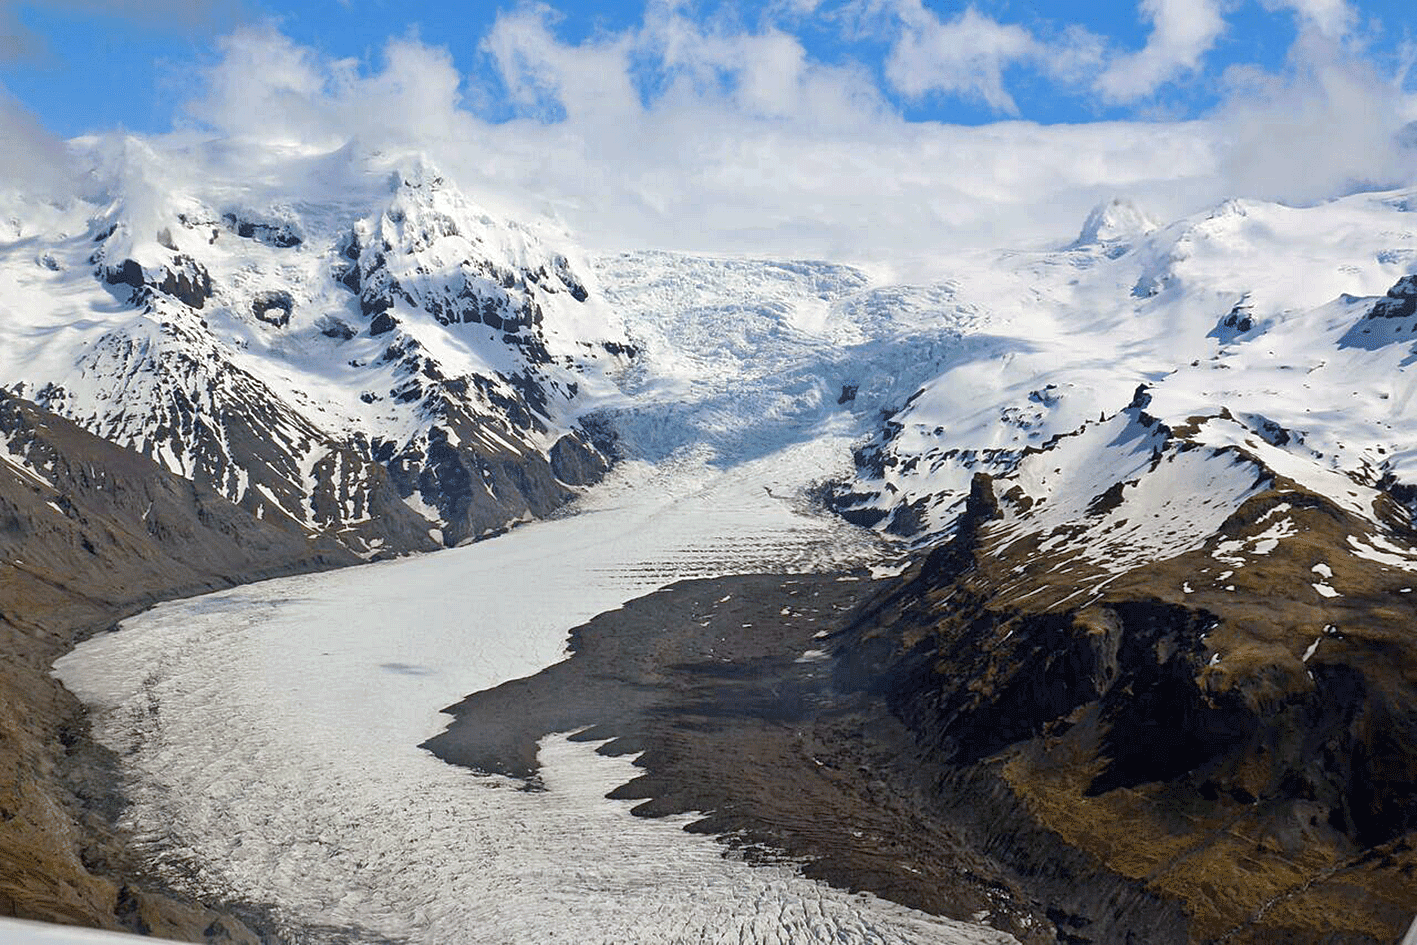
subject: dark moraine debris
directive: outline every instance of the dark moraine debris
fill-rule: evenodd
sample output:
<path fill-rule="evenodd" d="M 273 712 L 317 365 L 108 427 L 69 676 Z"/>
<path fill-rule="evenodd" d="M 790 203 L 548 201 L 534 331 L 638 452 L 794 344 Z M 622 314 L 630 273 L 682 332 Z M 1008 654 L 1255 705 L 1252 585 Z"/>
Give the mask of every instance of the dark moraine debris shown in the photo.
<path fill-rule="evenodd" d="M 987 912 L 989 923 L 1030 945 L 1058 942 L 1057 932 L 1115 909 L 1135 928 L 1149 930 L 1139 941 L 1181 944 L 1183 923 L 1172 908 L 1059 843 L 1027 818 L 1017 800 L 987 764 L 947 765 L 922 744 L 878 694 L 880 666 L 832 657 L 843 628 L 883 585 L 852 575 L 755 575 L 686 582 L 646 595 L 571 632 L 572 658 L 536 675 L 475 694 L 448 710 L 454 723 L 423 746 L 451 763 L 525 779 L 530 789 L 537 789 L 536 744 L 549 732 L 578 731 L 577 739 L 601 741 L 604 754 L 642 753 L 634 764 L 645 772 L 610 796 L 643 801 L 633 811 L 644 817 L 703 811 L 692 831 L 719 834 L 752 859 L 785 855 L 804 862 L 807 875 L 853 890 L 866 890 L 916 908 L 966 921 Z M 1032 887 L 1018 877 L 1023 870 L 1044 874 Z"/>

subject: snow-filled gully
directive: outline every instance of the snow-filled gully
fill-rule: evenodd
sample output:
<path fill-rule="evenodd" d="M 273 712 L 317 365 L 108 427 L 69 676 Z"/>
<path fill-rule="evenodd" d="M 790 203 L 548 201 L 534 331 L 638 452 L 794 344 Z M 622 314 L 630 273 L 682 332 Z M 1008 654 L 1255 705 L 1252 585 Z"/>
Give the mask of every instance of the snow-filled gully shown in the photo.
<path fill-rule="evenodd" d="M 416 746 L 448 721 L 438 711 L 468 693 L 532 673 L 562 658 L 568 629 L 674 579 L 766 570 L 808 570 L 869 562 L 879 553 L 865 534 L 832 518 L 803 514 L 780 498 L 846 454 L 842 441 L 822 440 L 724 471 L 702 464 L 624 470 L 571 517 L 520 527 L 502 538 L 438 554 L 265 583 L 160 606 L 79 647 L 55 666 L 63 682 L 92 707 L 96 734 L 124 761 L 127 825 L 167 880 L 210 898 L 270 905 L 275 921 L 301 942 L 1010 942 L 1003 933 L 920 914 L 869 895 L 854 895 L 805 879 L 792 866 L 750 866 L 724 855 L 725 846 L 680 829 L 691 817 L 644 820 L 604 794 L 634 776 L 630 760 L 597 755 L 593 746 L 554 736 L 541 743 L 544 793 L 444 764 Z"/>

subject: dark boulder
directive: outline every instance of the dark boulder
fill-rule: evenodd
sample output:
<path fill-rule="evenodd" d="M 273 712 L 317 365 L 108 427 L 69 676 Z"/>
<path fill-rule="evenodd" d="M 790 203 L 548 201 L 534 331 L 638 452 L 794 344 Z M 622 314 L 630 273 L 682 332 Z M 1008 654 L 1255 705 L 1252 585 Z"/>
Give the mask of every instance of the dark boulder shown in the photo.
<path fill-rule="evenodd" d="M 252 300 L 252 313 L 258 319 L 269 324 L 282 327 L 288 324 L 294 307 L 294 300 L 290 293 L 282 290 L 259 292 Z"/>

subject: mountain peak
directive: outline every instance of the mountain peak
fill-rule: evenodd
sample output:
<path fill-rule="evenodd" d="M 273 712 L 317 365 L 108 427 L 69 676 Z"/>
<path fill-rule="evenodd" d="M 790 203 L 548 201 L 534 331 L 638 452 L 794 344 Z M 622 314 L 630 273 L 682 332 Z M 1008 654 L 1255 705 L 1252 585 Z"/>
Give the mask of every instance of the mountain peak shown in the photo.
<path fill-rule="evenodd" d="M 1128 199 L 1115 198 L 1093 208 L 1086 219 L 1077 239 L 1072 245 L 1076 248 L 1121 242 L 1136 239 L 1157 229 L 1160 225 Z"/>
<path fill-rule="evenodd" d="M 399 164 L 389 175 L 390 189 L 395 192 L 404 189 L 434 191 L 441 189 L 446 183 L 446 179 L 430 159 L 423 155 L 419 155 Z"/>

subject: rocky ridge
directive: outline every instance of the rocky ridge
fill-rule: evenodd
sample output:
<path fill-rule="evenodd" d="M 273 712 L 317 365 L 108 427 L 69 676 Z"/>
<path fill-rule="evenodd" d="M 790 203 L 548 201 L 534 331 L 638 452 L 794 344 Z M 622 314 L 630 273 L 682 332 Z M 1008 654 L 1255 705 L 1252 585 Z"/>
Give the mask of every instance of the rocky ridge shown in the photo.
<path fill-rule="evenodd" d="M 1410 513 L 1392 490 L 1344 488 L 1321 494 L 1278 472 L 1265 461 L 1277 448 L 1227 415 L 1201 419 L 1174 431 L 1147 414 L 1144 390 L 1126 411 L 1024 459 L 1013 477 L 976 476 L 954 538 L 918 563 L 836 639 L 844 678 L 863 680 L 912 729 L 932 761 L 1004 790 L 1033 823 L 1158 899 L 1182 904 L 1187 942 L 1392 942 L 1407 928 L 1417 887 L 1413 829 L 1417 824 L 1414 648 L 1409 634 L 1417 557 Z M 1060 942 L 1121 942 L 1146 932 L 1104 898 L 1067 892 L 1067 876 L 1036 875 L 1037 859 L 1006 850 L 1001 859 L 1013 881 L 1065 908 Z M 1046 473 L 1101 474 L 1090 502 L 1059 510 Z M 955 803 L 959 776 L 941 779 L 941 804 Z M 1211 467 L 1208 476 L 1179 475 L 1188 463 Z M 1104 453 L 1086 447 L 1092 431 Z"/>

